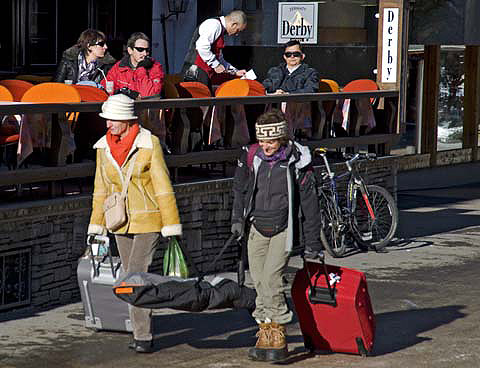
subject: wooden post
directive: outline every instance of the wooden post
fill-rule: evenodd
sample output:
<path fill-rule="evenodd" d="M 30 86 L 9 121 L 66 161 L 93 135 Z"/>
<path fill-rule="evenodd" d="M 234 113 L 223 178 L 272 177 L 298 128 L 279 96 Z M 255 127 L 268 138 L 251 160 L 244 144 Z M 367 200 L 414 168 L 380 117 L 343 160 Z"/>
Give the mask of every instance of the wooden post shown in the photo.
<path fill-rule="evenodd" d="M 438 116 L 438 105 L 440 74 L 440 45 L 426 45 L 424 53 L 424 73 L 422 113 L 421 149 L 421 153 L 430 153 L 430 166 L 436 166 L 437 146 Z"/>
<path fill-rule="evenodd" d="M 480 123 L 480 46 L 466 46 L 465 53 L 465 68 L 464 111 L 463 134 L 463 148 L 471 148 L 472 152 L 472 161 L 478 160 L 478 127 Z"/>

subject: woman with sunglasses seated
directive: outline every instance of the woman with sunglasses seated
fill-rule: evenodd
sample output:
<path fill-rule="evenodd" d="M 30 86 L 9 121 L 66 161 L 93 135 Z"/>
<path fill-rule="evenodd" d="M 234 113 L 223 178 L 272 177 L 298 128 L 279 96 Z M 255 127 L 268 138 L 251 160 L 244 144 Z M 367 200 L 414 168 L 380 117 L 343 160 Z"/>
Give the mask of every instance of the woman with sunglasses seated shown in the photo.
<path fill-rule="evenodd" d="M 116 60 L 108 53 L 105 34 L 103 32 L 93 29 L 87 29 L 81 33 L 76 44 L 64 51 L 53 81 L 63 83 L 69 79 L 73 85 L 79 82 L 91 81 L 95 82 L 97 86 L 105 77 L 108 72 L 113 66 Z"/>
<path fill-rule="evenodd" d="M 127 42 L 127 54 L 118 62 L 112 68 L 107 75 L 107 81 L 113 81 L 113 89 L 112 93 L 125 87 L 138 93 L 140 97 L 144 97 L 160 95 L 163 86 L 164 74 L 162 66 L 159 62 L 150 57 L 150 39 L 143 32 L 136 32 L 131 35 Z M 102 85 L 106 86 L 103 80 Z"/>
<path fill-rule="evenodd" d="M 267 78 L 262 82 L 268 94 L 307 93 L 316 93 L 319 89 L 319 76 L 318 72 L 307 64 L 303 62 L 305 55 L 302 51 L 300 42 L 296 40 L 291 40 L 285 44 L 283 56 L 285 62 L 277 66 L 270 68 L 267 74 Z M 311 103 L 288 102 L 283 110 L 289 122 L 289 127 L 290 131 L 298 139 L 312 136 L 312 128 Z"/>

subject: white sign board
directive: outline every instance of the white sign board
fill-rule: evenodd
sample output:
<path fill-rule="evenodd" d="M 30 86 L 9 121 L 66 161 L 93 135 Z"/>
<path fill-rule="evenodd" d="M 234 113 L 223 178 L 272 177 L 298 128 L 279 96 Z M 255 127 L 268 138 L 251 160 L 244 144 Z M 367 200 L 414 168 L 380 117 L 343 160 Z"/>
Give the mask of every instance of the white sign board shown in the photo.
<path fill-rule="evenodd" d="M 384 8 L 383 19 L 383 29 L 382 52 L 382 66 L 381 83 L 396 83 L 397 79 L 398 49 L 399 21 L 399 8 Z"/>
<path fill-rule="evenodd" d="M 298 40 L 302 43 L 311 44 L 317 44 L 318 14 L 318 3 L 314 2 L 278 2 L 278 24 L 277 43 L 285 43 L 293 39 Z"/>

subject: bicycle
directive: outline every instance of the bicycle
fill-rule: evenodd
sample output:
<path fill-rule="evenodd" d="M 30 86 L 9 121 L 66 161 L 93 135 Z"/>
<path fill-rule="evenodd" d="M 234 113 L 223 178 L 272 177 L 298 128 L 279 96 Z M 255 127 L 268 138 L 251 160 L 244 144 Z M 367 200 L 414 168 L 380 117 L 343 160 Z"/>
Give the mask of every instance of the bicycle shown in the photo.
<path fill-rule="evenodd" d="M 322 219 L 322 223 L 320 235 L 323 246 L 334 257 L 340 257 L 344 255 L 347 248 L 347 244 L 353 242 L 361 250 L 373 249 L 379 251 L 388 245 L 396 231 L 398 223 L 398 210 L 392 195 L 383 187 L 376 185 L 367 185 L 356 168 L 356 161 L 361 158 L 371 160 L 376 158 L 376 154 L 342 154 L 346 160 L 347 172 L 337 175 L 332 171 L 324 148 L 318 148 L 313 151 L 321 156 L 325 164 L 326 171 L 321 173 L 322 185 L 319 189 L 319 197 Z M 349 175 L 345 201 L 340 201 L 337 189 L 337 181 Z"/>

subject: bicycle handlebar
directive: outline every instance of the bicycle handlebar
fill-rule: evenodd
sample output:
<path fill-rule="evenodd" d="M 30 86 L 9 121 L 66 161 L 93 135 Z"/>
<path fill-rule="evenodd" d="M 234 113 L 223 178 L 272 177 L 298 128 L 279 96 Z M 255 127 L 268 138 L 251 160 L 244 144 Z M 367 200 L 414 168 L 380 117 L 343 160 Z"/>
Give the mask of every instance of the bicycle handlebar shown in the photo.
<path fill-rule="evenodd" d="M 377 157 L 375 153 L 357 153 L 353 154 L 347 153 L 342 153 L 342 157 L 347 160 L 345 163 L 349 171 L 352 171 L 353 167 L 353 163 L 359 159 L 375 160 Z M 331 171 L 327 156 L 328 152 L 326 148 L 319 147 L 314 149 L 314 154 L 318 154 L 323 158 L 328 174 L 328 176 L 332 178 L 335 174 Z"/>

